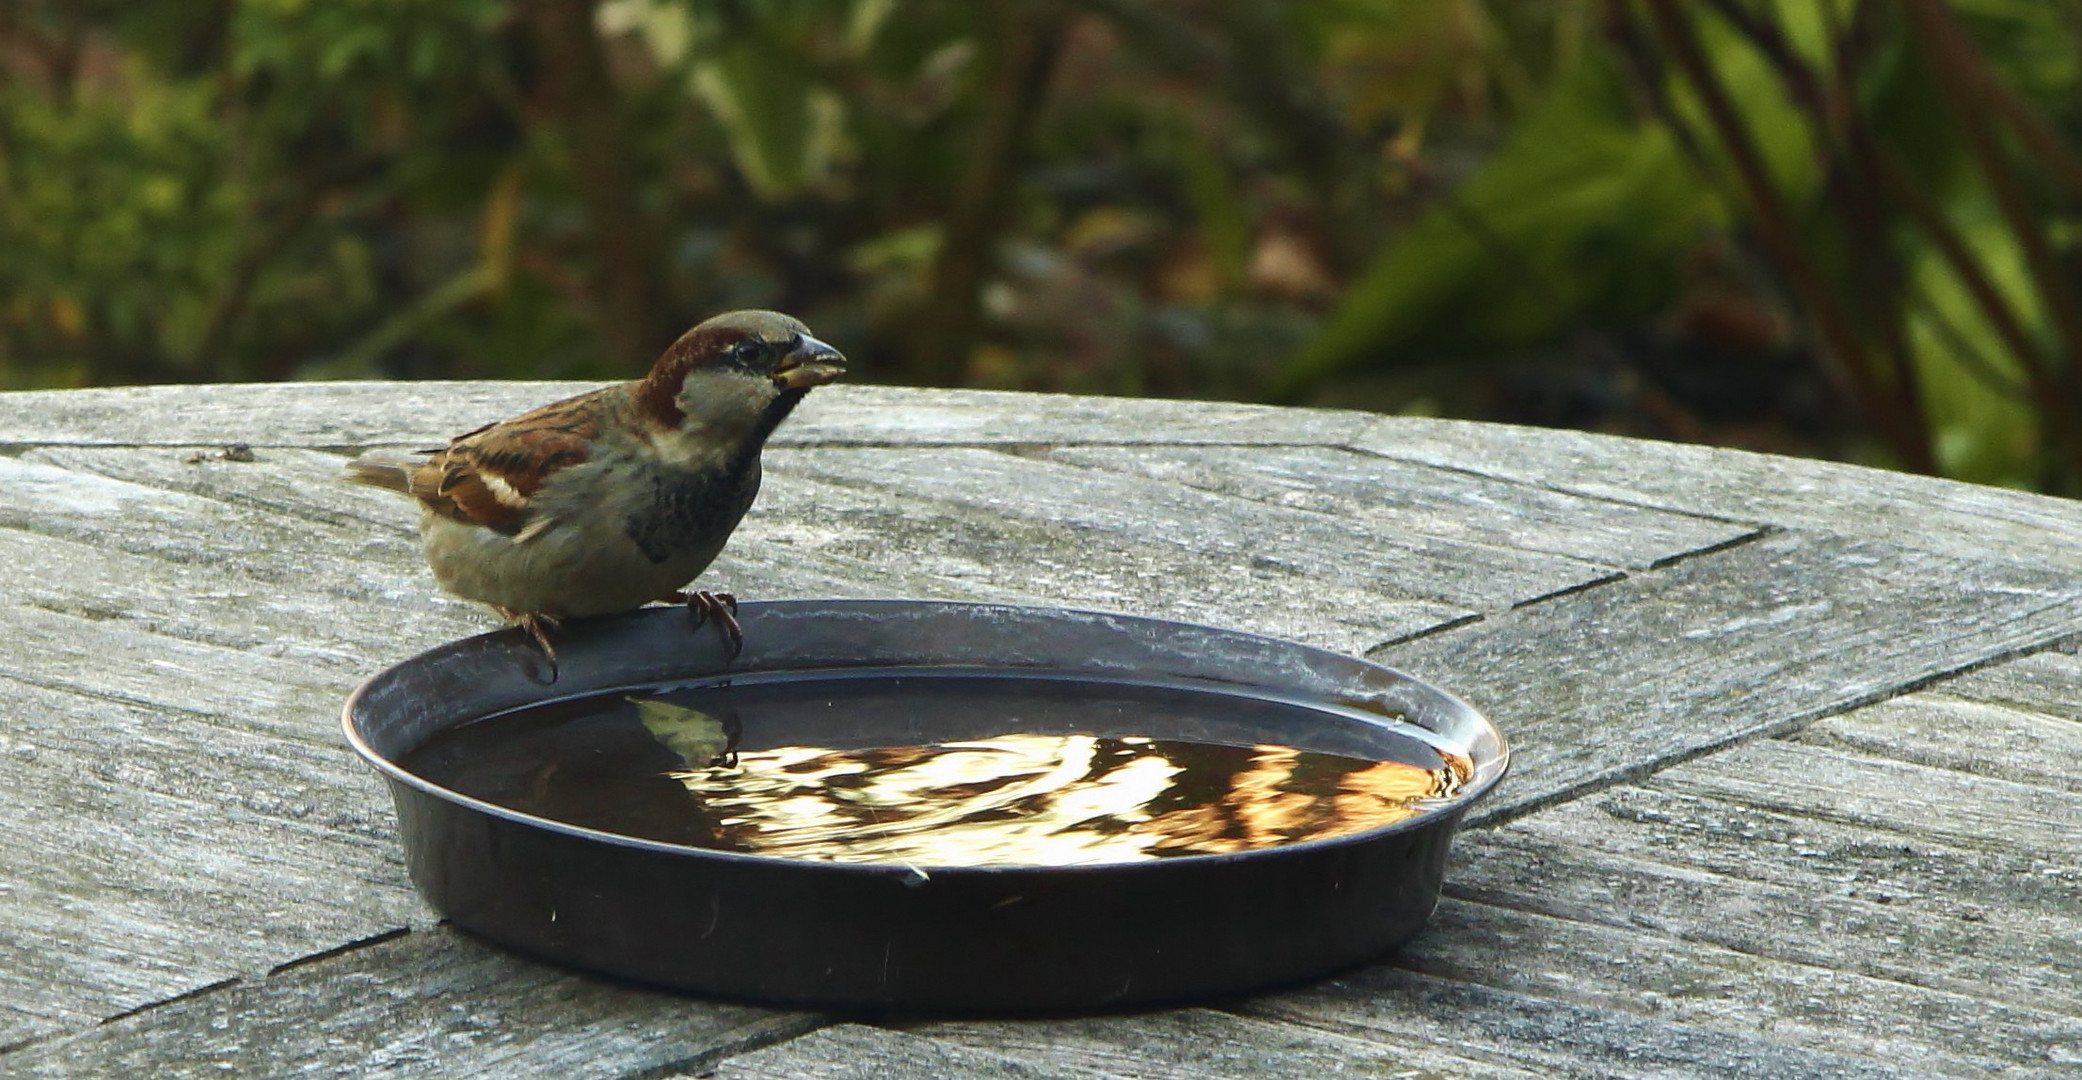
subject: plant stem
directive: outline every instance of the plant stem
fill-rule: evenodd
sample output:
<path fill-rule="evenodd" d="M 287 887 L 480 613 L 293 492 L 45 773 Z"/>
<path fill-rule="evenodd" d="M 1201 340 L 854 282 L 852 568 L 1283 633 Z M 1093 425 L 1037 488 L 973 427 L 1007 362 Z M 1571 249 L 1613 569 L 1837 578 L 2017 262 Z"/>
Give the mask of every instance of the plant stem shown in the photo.
<path fill-rule="evenodd" d="M 998 50 L 968 174 L 963 179 L 946 222 L 944 238 L 931 270 L 931 295 L 923 312 L 915 340 L 916 370 L 925 381 L 946 386 L 961 383 L 980 324 L 981 288 L 988 274 L 1010 199 L 1014 168 L 1026 145 L 1068 24 L 1068 12 L 1051 0 L 1030 0 L 1000 8 L 996 46 Z"/>
<path fill-rule="evenodd" d="M 2054 436 L 2067 444 L 2074 478 L 2082 478 L 2082 441 L 2075 434 L 2082 397 L 2082 384 L 2077 381 L 2077 365 L 2082 363 L 2082 308 L 2078 308 L 2074 288 L 2040 225 L 2040 216 L 2031 206 L 2021 182 L 1989 127 L 1976 113 L 1977 100 L 1975 72 L 1982 70 L 1977 52 L 1951 13 L 1934 0 L 1903 0 L 1911 32 L 1925 58 L 1933 81 L 1958 123 L 1973 156 L 2017 242 L 2063 346 L 2065 358 L 2052 377 L 2059 390 L 2046 416 Z"/>
<path fill-rule="evenodd" d="M 620 364 L 634 368 L 647 366 L 683 326 L 665 295 L 659 227 L 640 207 L 633 175 L 632 149 L 619 118 L 620 101 L 609 75 L 595 23 L 595 0 L 528 0 L 523 9 L 545 64 L 544 103 L 565 144 L 574 183 L 585 214 L 593 260 L 593 316 L 605 346 Z"/>
<path fill-rule="evenodd" d="M 1829 292 L 1814 263 L 1795 238 L 1797 234 L 1746 125 L 1674 0 L 1645 0 L 1651 19 L 1671 58 L 1693 86 L 1749 200 L 1759 240 L 1785 276 L 1789 286 L 1821 336 L 1825 352 L 1834 362 L 1824 367 L 1845 397 L 1858 404 L 1871 420 L 1876 431 L 1909 470 L 1928 473 L 1935 469 L 1926 430 L 1916 418 L 1890 406 L 1891 395 L 1878 382 L 1865 349 L 1843 308 Z"/>

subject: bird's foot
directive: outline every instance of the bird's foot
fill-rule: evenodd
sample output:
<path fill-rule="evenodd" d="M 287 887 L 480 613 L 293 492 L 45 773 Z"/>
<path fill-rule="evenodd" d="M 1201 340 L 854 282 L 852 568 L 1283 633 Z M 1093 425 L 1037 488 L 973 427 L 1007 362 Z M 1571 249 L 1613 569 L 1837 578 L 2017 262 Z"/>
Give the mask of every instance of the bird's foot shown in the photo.
<path fill-rule="evenodd" d="M 544 654 L 550 665 L 551 681 L 555 682 L 558 674 L 558 660 L 556 652 L 549 638 L 549 631 L 559 629 L 560 623 L 556 617 L 536 612 L 518 612 L 503 608 L 497 608 L 498 613 L 534 641 Z"/>
<path fill-rule="evenodd" d="M 660 600 L 666 603 L 684 603 L 693 615 L 697 627 L 713 618 L 729 640 L 729 659 L 735 659 L 743 650 L 743 633 L 737 617 L 738 603 L 734 595 L 726 592 L 713 592 L 705 590 L 674 591 Z"/>

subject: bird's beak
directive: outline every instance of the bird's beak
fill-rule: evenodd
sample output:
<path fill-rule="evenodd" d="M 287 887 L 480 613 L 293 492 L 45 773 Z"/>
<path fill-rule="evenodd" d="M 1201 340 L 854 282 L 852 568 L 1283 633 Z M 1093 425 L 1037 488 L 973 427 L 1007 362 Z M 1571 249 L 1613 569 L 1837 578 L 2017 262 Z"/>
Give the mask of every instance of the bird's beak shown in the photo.
<path fill-rule="evenodd" d="M 844 373 L 846 361 L 842 354 L 831 346 L 807 335 L 802 335 L 795 348 L 783 357 L 773 373 L 774 385 L 783 390 L 805 390 L 832 382 Z"/>

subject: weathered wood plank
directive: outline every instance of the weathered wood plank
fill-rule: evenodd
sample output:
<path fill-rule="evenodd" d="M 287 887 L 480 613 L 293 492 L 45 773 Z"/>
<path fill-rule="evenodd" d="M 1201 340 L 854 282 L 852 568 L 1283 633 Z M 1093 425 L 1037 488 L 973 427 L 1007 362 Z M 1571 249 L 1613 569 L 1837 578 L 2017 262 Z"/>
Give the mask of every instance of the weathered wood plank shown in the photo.
<path fill-rule="evenodd" d="M 416 383 L 349 382 L 122 387 L 0 393 L 0 444 L 23 446 L 50 444 L 141 446 L 221 446 L 225 445 L 345 447 L 438 439 L 595 387 L 599 383 L 457 381 Z"/>
<path fill-rule="evenodd" d="M 1510 823 L 1509 829 L 1555 843 L 1811 895 L 1819 901 L 1847 900 L 1886 906 L 1909 904 L 1922 913 L 1986 925 L 1991 935 L 2017 935 L 2028 943 L 2050 935 L 2082 940 L 2082 892 L 2061 876 L 2067 863 L 2047 849 L 2027 851 L 1940 842 L 1891 830 L 1884 821 L 1836 822 L 1807 814 L 1772 811 L 1736 801 L 1625 785 L 1542 811 Z M 1815 790 L 1817 800 L 1828 801 L 1827 787 Z M 1670 771 L 1674 775 L 1696 767 L 1688 763 Z"/>
<path fill-rule="evenodd" d="M 20 459 L 157 489 L 193 495 L 271 514 L 340 526 L 359 531 L 374 526 L 384 532 L 407 538 L 416 537 L 419 515 L 412 503 L 397 493 L 340 480 L 348 456 L 334 452 L 293 447 L 255 449 L 250 460 L 224 460 L 206 447 L 96 447 L 52 446 L 27 449 Z"/>
<path fill-rule="evenodd" d="M 1729 749 L 1716 757 L 1714 768 L 1671 770 L 1643 782 L 1658 789 L 1744 802 L 1761 808 L 1862 825 L 1881 823 L 1892 833 L 1948 844 L 2000 848 L 2047 857 L 2051 874 L 2082 883 L 2082 795 L 1908 763 L 1839 752 L 1828 748 L 1776 740 L 1762 740 Z M 1820 800 L 1801 788 L 1814 783 L 1826 784 L 1830 797 Z"/>
<path fill-rule="evenodd" d="M 924 500 L 902 504 L 881 493 L 821 482 L 789 471 L 794 452 L 773 451 L 761 499 L 703 583 L 735 589 L 745 599 L 797 596 L 899 596 L 1092 607 L 1248 629 L 1355 652 L 1468 616 L 1464 609 L 1314 583 L 1290 573 L 1217 563 L 1175 546 L 1132 544 L 1117 535 L 1040 521 L 1021 521 Z M 224 514 L 260 514 L 278 523 L 307 521 L 357 536 L 367 530 L 408 537 L 415 513 L 402 498 L 335 482 L 342 457 L 309 450 L 259 450 L 264 463 L 186 462 L 187 452 L 160 448 L 59 448 L 34 451 L 27 461 L 158 490 L 169 490 L 230 504 Z M 387 555 L 394 580 L 420 581 L 452 617 L 443 631 L 451 636 L 488 629 L 496 623 L 440 596 L 408 545 Z M 338 540 L 323 532 L 306 543 L 302 563 L 326 559 Z M 159 529 L 142 538 L 110 538 L 133 546 L 164 541 Z M 261 567 L 280 576 L 295 570 Z"/>
<path fill-rule="evenodd" d="M 2082 721 L 2082 658 L 2075 654 L 2082 640 L 2071 639 L 2061 648 L 2039 652 L 1962 675 L 1932 687 L 1932 691 L 1957 698 L 1991 703 L 2074 721 Z"/>
<path fill-rule="evenodd" d="M 497 627 L 496 621 L 460 603 L 416 610 L 403 619 L 394 605 L 345 600 L 319 592 L 289 589 L 248 578 L 225 567 L 177 563 L 0 527 L 0 561 L 16 574 L 10 600 L 45 611 L 297 663 L 344 678 L 357 678 L 409 652 Z"/>
<path fill-rule="evenodd" d="M 793 596 L 900 596 L 1090 607 L 1230 626 L 1355 652 L 1468 616 L 1466 609 L 1325 585 L 1263 567 L 1215 562 L 1178 546 L 1134 544 L 1115 534 L 1044 521 L 1018 520 L 928 500 L 899 501 L 884 493 L 826 483 L 790 471 L 800 451 L 770 451 L 764 492 L 705 583 L 736 589 L 745 599 Z M 157 448 L 54 448 L 27 454 L 29 461 L 218 500 L 267 516 L 335 523 L 351 533 L 408 531 L 415 517 L 407 502 L 392 495 L 336 482 L 342 457 L 314 451 L 261 450 L 264 463 L 186 462 L 187 452 Z M 393 573 L 433 583 L 409 554 Z"/>
<path fill-rule="evenodd" d="M 856 486 L 808 476 L 807 451 L 774 451 L 767 454 L 769 478 L 758 510 L 741 529 L 748 541 L 787 550 L 835 554 L 872 566 L 909 565 L 933 574 L 1042 598 L 1042 602 L 1188 621 L 1272 635 L 1353 653 L 1471 616 L 1467 607 L 1397 597 L 1359 586 L 1314 578 L 1239 555 L 1224 555 L 1045 516 L 1020 516 L 932 497 L 938 493 Z"/>
<path fill-rule="evenodd" d="M 164 1079 L 311 1076 L 604 1080 L 691 1070 L 732 1052 L 787 1037 L 815 1024 L 810 1017 L 730 1004 L 712 1003 L 609 984 L 516 957 L 440 928 L 414 933 L 181 1000 L 66 1038 L 43 1042 L 0 1057 L 0 1068 L 10 1077 L 151 1077 Z"/>
<path fill-rule="evenodd" d="M 1733 520 L 1856 537 L 1884 538 L 1894 544 L 2039 567 L 2082 568 L 2082 502 L 1848 465 L 1725 449 L 1564 431 L 1408 417 L 1381 417 L 1349 445 L 1400 460 L 1461 469 L 1578 494 Z"/>
<path fill-rule="evenodd" d="M 301 589 L 368 601 L 433 607 L 448 603 L 428 588 L 424 569 L 416 581 L 409 575 L 420 561 L 415 541 L 403 530 L 350 529 L 289 514 L 276 513 L 33 460 L 0 457 L 0 526 L 184 564 L 228 567 L 246 576 L 287 589 Z"/>
<path fill-rule="evenodd" d="M 120 621 L 91 619 L 18 605 L 0 611 L 8 632 L 0 635 L 0 674 L 27 684 L 176 713 L 288 739 L 336 746 L 340 738 L 337 719 L 341 702 L 357 680 L 348 670 L 321 670 L 304 663 L 150 633 Z"/>
<path fill-rule="evenodd" d="M 1531 831 L 1528 820 L 1462 837 L 1447 890 L 1452 896 L 1481 903 L 1706 943 L 1753 956 L 1830 969 L 2038 1010 L 2082 1015 L 2082 925 L 2031 911 L 2010 911 L 1971 922 L 1918 900 L 1898 902 L 1846 897 L 1835 882 L 1820 890 L 1761 884 L 1692 868 L 1603 853 L 1578 835 Z"/>
<path fill-rule="evenodd" d="M 1566 494 L 1549 489 L 1325 447 L 1067 447 L 1048 454 L 1051 461 L 1136 475 L 1276 505 L 1334 515 L 1382 528 L 1494 546 L 1549 553 L 1593 563 L 1641 569 L 1682 554 L 1726 544 L 1751 533 L 1751 527 Z"/>
<path fill-rule="evenodd" d="M 271 559 L 268 550 L 241 553 L 239 565 L 257 575 L 329 588 L 330 581 L 378 572 L 403 595 L 469 611 L 482 610 L 443 595 L 421 563 L 416 538 L 418 510 L 399 496 L 339 482 L 341 456 L 293 449 L 256 451 L 262 462 L 186 464 L 187 451 L 162 448 L 53 448 L 24 455 L 27 466 L 61 465 L 69 473 L 205 499 L 212 525 L 296 538 L 294 551 Z M 701 579 L 705 587 L 736 590 L 745 600 L 817 595 L 856 598 L 903 596 L 1019 602 L 1027 597 L 991 586 L 915 572 L 899 562 L 875 566 L 830 551 L 770 550 L 755 539 L 768 512 L 757 506 L 727 551 Z M 161 554 L 148 544 L 161 542 L 208 544 L 210 537 L 176 520 L 141 537 L 119 532 L 107 538 L 126 549 Z M 61 520 L 38 524 L 45 531 L 82 530 L 83 523 Z M 336 590 L 349 599 L 366 599 L 365 589 Z M 0 499 L 0 524 L 6 521 L 7 505 Z M 479 629 L 493 629 L 498 622 L 486 619 Z"/>
<path fill-rule="evenodd" d="M 711 1074 L 718 1080 L 984 1080 L 1041 1080 L 1045 1078 L 1092 1077 L 1092 1073 L 1037 1065 L 932 1039 L 861 1025 L 849 1024 L 824 1028 L 802 1037 L 722 1062 Z"/>
<path fill-rule="evenodd" d="M 1754 735 L 1807 725 L 1785 739 L 1748 743 L 1464 838 L 1438 921 L 1391 966 L 1246 1004 L 1247 1018 L 1200 1010 L 1085 1020 L 832 1029 L 755 1053 L 730 1055 L 810 1028 L 810 1019 L 603 986 L 430 930 L 261 976 L 272 965 L 427 918 L 403 882 L 381 790 L 336 743 L 338 697 L 376 663 L 493 622 L 438 593 L 418 559 L 408 504 L 331 481 L 341 459 L 317 448 L 429 442 L 576 388 L 475 384 L 444 396 L 438 387 L 163 388 L 1 397 L 0 556 L 26 579 L 0 611 L 0 928 L 0 1042 L 43 1040 L 0 1058 L 0 1074 L 693 1075 L 1287 1076 L 1420 1070 L 1436 1076 L 2054 1076 L 2081 1063 L 2082 870 L 2074 742 L 2082 668 L 2068 652 L 2025 657 L 1819 723 L 1810 719 L 2082 630 L 2081 518 L 2064 503 L 1845 468 L 1517 431 L 1236 407 L 846 387 L 815 394 L 770 454 L 769 491 L 709 583 L 746 593 L 1037 599 L 1237 626 L 1354 650 L 1483 611 L 1484 620 L 1380 653 L 1490 707 L 1522 750 L 1499 807 L 1513 813 Z M 231 977 L 245 981 L 81 1032 L 91 1021 Z M 255 444 L 262 461 L 190 460 L 189 444 Z M 1597 582 L 1610 565 L 1635 574 L 1506 612 L 1521 600 Z M 1757 523 L 1796 530 L 1717 550 Z"/>
<path fill-rule="evenodd" d="M 885 493 L 900 505 L 929 500 L 980 508 L 1008 518 L 1054 522 L 1115 534 L 1139 545 L 1180 547 L 1202 558 L 1283 570 L 1315 582 L 1340 584 L 1385 595 L 1481 609 L 1500 608 L 1610 577 L 1610 568 L 1561 557 L 1424 536 L 1129 476 L 1066 466 L 989 450 L 826 449 L 789 456 L 785 467 L 798 474 Z"/>
<path fill-rule="evenodd" d="M 813 393 L 779 434 L 784 445 L 876 444 L 909 446 L 1098 443 L 1149 444 L 1336 445 L 1356 436 L 1373 420 L 1369 414 L 1344 410 L 1287 408 L 1234 403 L 969 390 L 930 390 L 842 384 Z"/>
<path fill-rule="evenodd" d="M 1515 747 L 1514 771 L 1483 816 L 1513 812 L 1751 735 L 1780 729 L 2082 628 L 2082 579 L 1869 541 L 1782 533 L 1374 653 L 1374 657 L 1462 694 L 1495 718 Z"/>
<path fill-rule="evenodd" d="M 1249 1015 L 1298 1023 L 1357 1038 L 1425 1042 L 1451 1052 L 1479 1048 L 1497 1058 L 1546 1075 L 1597 1080 L 1615 1077 L 1651 1077 L 1664 1080 L 1904 1080 L 1935 1075 L 1929 1071 L 1833 1051 L 1813 1051 L 1786 1045 L 1762 1031 L 1736 1031 L 1623 1009 L 1604 1008 L 1561 998 L 1520 993 L 1378 965 L 1350 976 L 1246 1003 L 1241 1009 Z"/>
<path fill-rule="evenodd" d="M 1384 1077 L 1396 1080 L 1529 1080 L 1537 1074 L 1449 1055 L 1432 1048 L 1410 1048 L 1316 1032 L 1299 1026 L 1195 1010 L 1118 1019 L 1018 1023 L 938 1024 L 905 1032 L 855 1025 L 835 1026 L 722 1063 L 713 1073 L 720 1080 L 952 1080 L 956 1078 L 1075 1078 L 1079 1080 L 1312 1080 L 1319 1077 Z"/>
<path fill-rule="evenodd" d="M 885 490 L 863 491 L 800 475 L 801 452 L 771 451 L 763 494 L 715 570 L 706 576 L 752 597 L 796 595 L 894 595 L 1036 603 L 1061 603 L 1235 626 L 1354 651 L 1463 618 L 1467 609 L 1321 584 L 1266 566 L 1212 561 L 1192 550 L 1137 542 L 1113 533 L 1043 520 L 1016 519 L 925 499 L 895 500 Z M 260 451 L 265 463 L 189 462 L 181 449 L 58 449 L 35 451 L 29 459 L 152 487 L 223 500 L 277 518 L 332 521 L 355 529 L 365 519 L 395 531 L 413 519 L 403 499 L 335 482 L 342 458 L 308 451 Z M 398 572 L 426 577 L 407 554 Z"/>
<path fill-rule="evenodd" d="M 1774 961 L 1712 946 L 1483 905 L 1446 900 L 1429 929 L 1398 954 L 1397 965 L 1419 973 L 1660 1018 L 1733 1032 L 1769 1031 L 1774 1042 L 1819 1052 L 1847 1053 L 1926 1071 L 1965 1076 L 2054 1075 L 2049 1069 L 2082 1042 L 2082 1017 L 2007 1005 L 1811 966 Z"/>
<path fill-rule="evenodd" d="M 278 739 L 176 714 L 0 681 L 0 832 L 10 839 L 0 850 L 0 952 L 0 1008 L 77 1026 L 227 979 L 255 973 L 307 954 L 430 918 L 409 887 L 393 841 L 388 798 L 343 748 Z"/>
<path fill-rule="evenodd" d="M 1774 1044 L 1819 1055 L 1844 1054 L 1905 1067 L 1914 1075 L 2051 1077 L 2082 1038 L 2082 1018 L 1915 987 L 1824 968 L 1781 962 L 1694 942 L 1450 899 L 1442 902 L 1429 927 L 1396 955 L 1395 966 L 1423 975 L 1596 1010 L 1740 1036 L 1766 1031 Z M 1331 993 L 1322 1020 L 1348 1009 L 1363 1015 L 1380 1006 L 1363 995 Z"/>
<path fill-rule="evenodd" d="M 1538 1074 L 1483 1059 L 1479 1047 L 1452 1054 L 1414 1040 L 1398 1042 L 1379 1037 L 1360 1039 L 1210 1010 L 1197 1008 L 1137 1015 L 1019 1022 L 936 1023 L 910 1029 L 913 1034 L 1076 1076 L 1103 1076 L 1150 1080 L 1314 1080 L 1325 1077 L 1383 1077 L 1401 1080 L 1530 1080 Z"/>
<path fill-rule="evenodd" d="M 2082 723 L 2002 705 L 1956 698 L 1942 693 L 1920 693 L 1899 698 L 1829 719 L 1795 733 L 1796 741 L 2030 785 L 2059 789 L 2082 797 Z"/>
<path fill-rule="evenodd" d="M 66 444 L 140 446 L 249 445 L 345 448 L 378 445 L 437 445 L 455 434 L 600 385 L 574 382 L 427 382 L 412 383 L 355 382 L 141 387 L 0 393 L 0 445 Z M 1207 402 L 1169 401 L 967 390 L 930 390 L 839 384 L 812 394 L 776 437 L 780 444 L 834 443 L 921 445 L 1068 443 L 1338 444 L 1357 436 L 1372 419 L 1363 413 Z"/>

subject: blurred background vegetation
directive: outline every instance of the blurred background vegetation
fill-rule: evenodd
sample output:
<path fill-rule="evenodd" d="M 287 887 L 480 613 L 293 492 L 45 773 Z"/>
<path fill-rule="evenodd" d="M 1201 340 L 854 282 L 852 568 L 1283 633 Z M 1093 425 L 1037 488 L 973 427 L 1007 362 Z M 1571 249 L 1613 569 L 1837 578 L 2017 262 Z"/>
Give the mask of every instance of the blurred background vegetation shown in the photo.
<path fill-rule="evenodd" d="M 865 380 L 1314 403 L 1558 425 L 1828 456 L 2071 494 L 2082 490 L 2082 157 L 2082 5 L 2063 0 L 0 0 L 0 387 L 378 377 L 618 378 L 634 374 L 691 321 L 739 305 L 790 309 L 847 350 Z"/>

